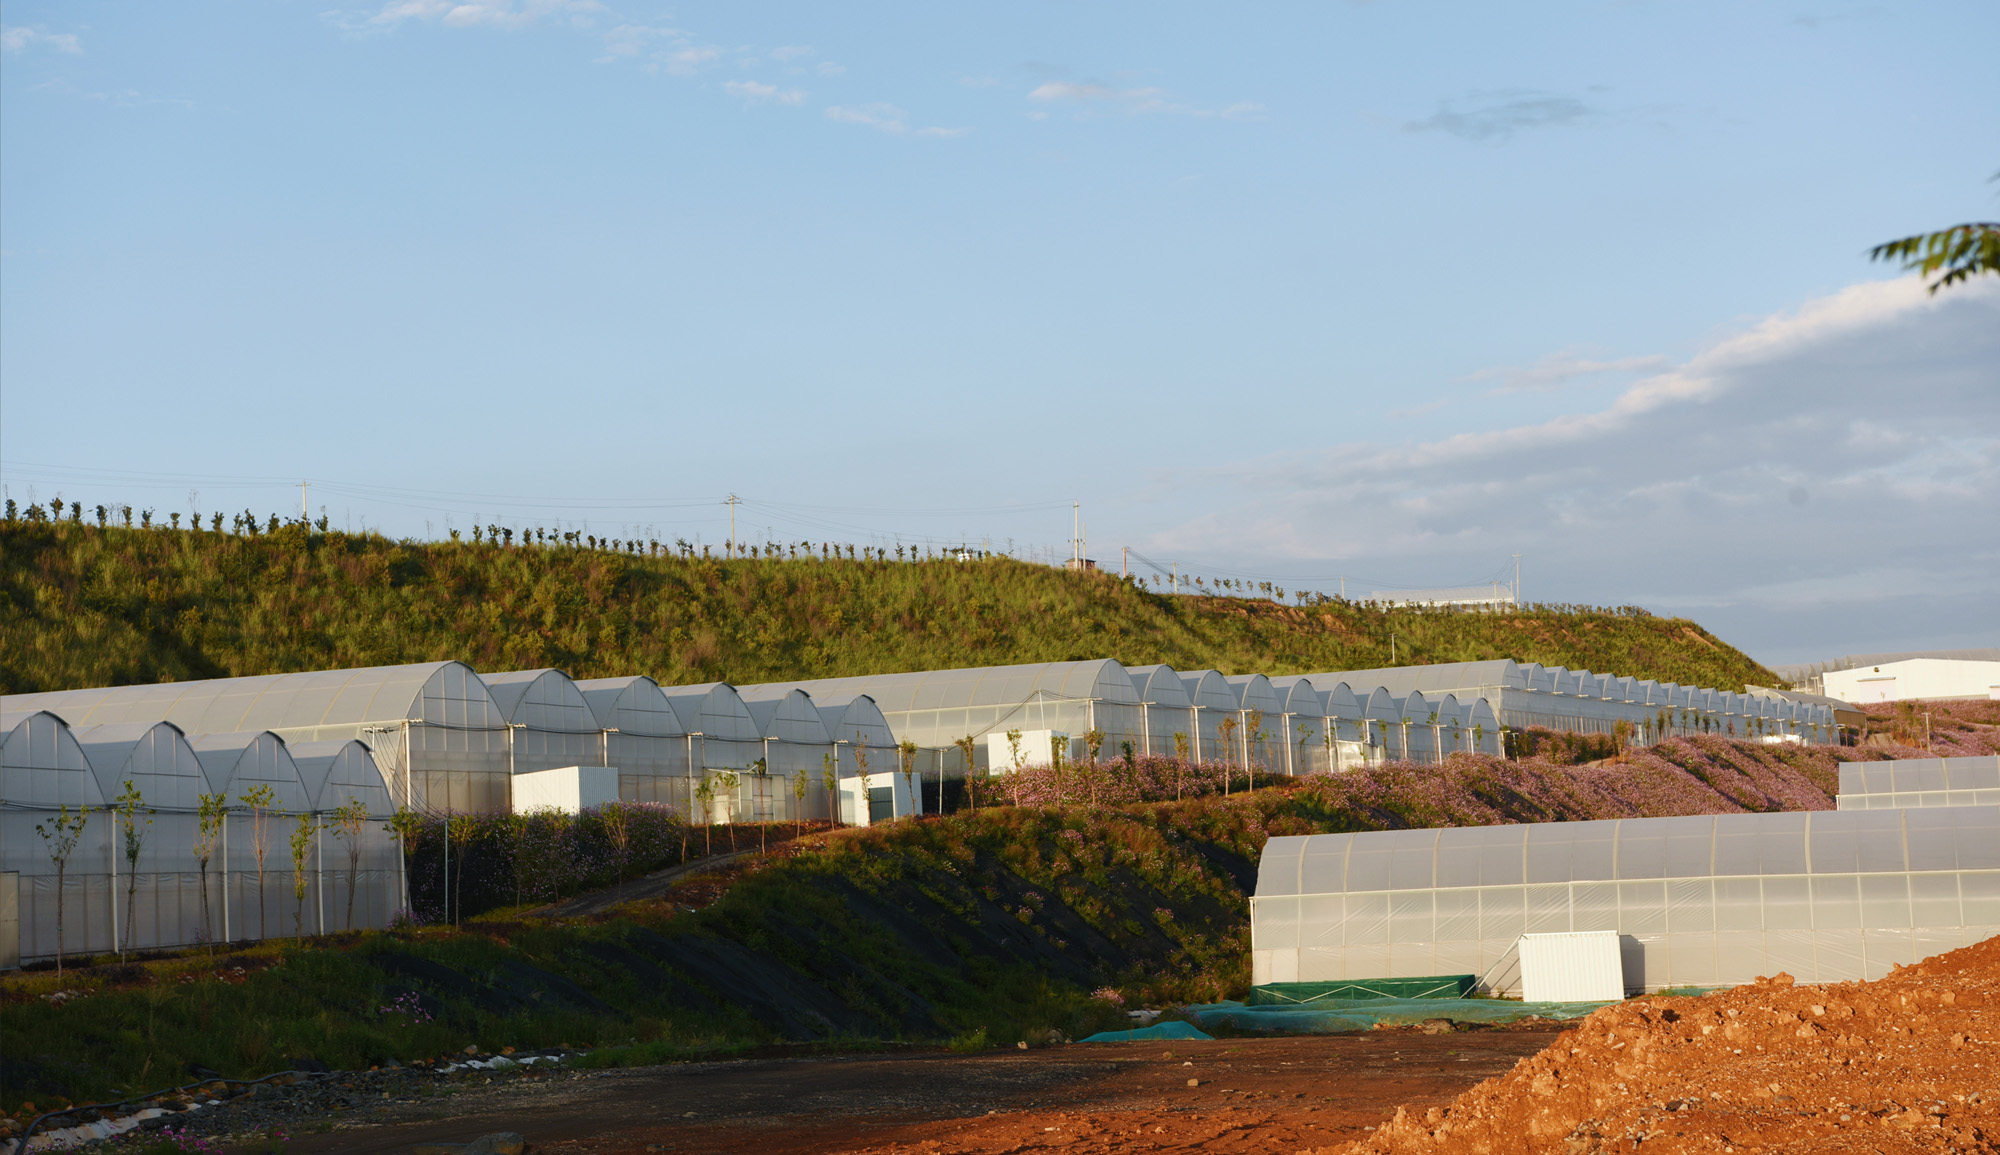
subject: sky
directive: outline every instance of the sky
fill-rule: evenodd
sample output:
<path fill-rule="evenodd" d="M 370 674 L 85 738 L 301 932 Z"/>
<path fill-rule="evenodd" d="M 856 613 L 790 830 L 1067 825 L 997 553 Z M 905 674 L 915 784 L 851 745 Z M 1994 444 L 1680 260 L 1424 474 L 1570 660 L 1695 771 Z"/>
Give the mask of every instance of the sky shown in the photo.
<path fill-rule="evenodd" d="M 1938 293 L 1865 255 L 1879 241 L 2000 214 L 1999 9 L 1990 3 L 1100 4 L 634 4 L 619 0 L 316 0 L 153 5 L 9 0 L 0 12 L 0 484 L 7 496 L 176 511 L 323 511 L 333 524 L 421 538 L 492 523 L 718 544 L 731 530 L 751 540 L 976 543 L 1038 559 L 1067 557 L 1077 507 L 1098 564 L 1242 578 L 1350 595 L 1511 579 L 1518 556 L 1523 598 L 1686 614 L 1768 663 L 2000 642 L 2000 276 Z"/>

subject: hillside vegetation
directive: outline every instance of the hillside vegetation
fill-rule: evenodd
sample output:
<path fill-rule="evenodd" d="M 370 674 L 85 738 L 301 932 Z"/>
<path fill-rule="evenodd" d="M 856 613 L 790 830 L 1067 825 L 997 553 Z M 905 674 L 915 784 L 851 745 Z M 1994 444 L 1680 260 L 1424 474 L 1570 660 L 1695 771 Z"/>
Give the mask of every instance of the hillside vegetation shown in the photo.
<path fill-rule="evenodd" d="M 999 557 L 966 562 L 770 557 L 724 559 L 654 554 L 650 543 L 589 546 L 396 541 L 293 524 L 251 534 L 14 519 L 0 524 L 0 692 L 20 692 L 453 659 L 486 671 L 554 666 L 580 678 L 645 673 L 668 685 L 720 680 L 738 683 L 1110 656 L 1123 662 L 1276 674 L 1388 666 L 1393 651 L 1401 664 L 1506 658 L 1729 689 L 1774 682 L 1772 674 L 1693 623 L 1629 608 L 1529 607 L 1508 614 L 1400 609 L 1337 600 L 1287 605 L 1271 598 L 1162 595 L 1107 574 L 1077 574 Z"/>

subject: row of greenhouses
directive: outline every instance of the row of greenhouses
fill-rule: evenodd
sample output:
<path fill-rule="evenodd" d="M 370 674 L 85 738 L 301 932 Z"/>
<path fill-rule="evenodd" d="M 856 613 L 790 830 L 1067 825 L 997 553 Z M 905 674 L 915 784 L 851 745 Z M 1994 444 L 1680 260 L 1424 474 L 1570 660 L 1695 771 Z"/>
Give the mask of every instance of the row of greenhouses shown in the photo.
<path fill-rule="evenodd" d="M 697 821 L 826 819 L 859 824 L 936 807 L 941 779 L 1009 772 L 1030 757 L 1178 756 L 1293 775 L 1339 772 L 1382 760 L 1436 761 L 1457 751 L 1503 752 L 1506 732 L 1533 725 L 1606 731 L 1625 721 L 1635 742 L 1699 730 L 1799 741 L 1831 741 L 1831 720 L 1790 702 L 1503 662 L 1274 677 L 1124 665 L 1109 659 L 766 684 L 664 686 L 642 675 L 580 681 L 551 669 L 481 674 L 456 661 L 0 697 L 6 744 L 0 780 L 0 869 L 22 875 L 25 949 L 52 952 L 58 874 L 80 951 L 345 926 L 351 896 L 355 926 L 381 925 L 401 903 L 400 859 L 380 820 L 402 805 L 428 814 L 511 811 L 516 775 L 577 766 L 616 767 L 621 799 L 665 805 Z M 58 870 L 65 809 L 90 812 Z M 331 816 L 358 806 L 371 820 L 349 838 Z M 130 781 L 141 816 L 128 822 L 110 812 Z M 202 797 L 223 798 L 228 813 L 203 825 Z M 293 846 L 299 815 L 316 815 L 310 837 Z M 725 775 L 735 786 L 717 796 L 702 787 Z M 187 849 L 212 841 L 205 866 Z M 268 804 L 242 800 L 267 785 Z"/>
<path fill-rule="evenodd" d="M 47 710 L 13 711 L 9 701 L 0 728 L 0 878 L 13 884 L 19 943 L 0 943 L 0 952 L 32 958 L 71 953 L 137 950 L 385 925 L 400 904 L 402 858 L 382 821 L 394 808 L 370 748 L 356 739 L 288 741 L 269 731 L 194 734 L 169 721 L 75 724 Z"/>

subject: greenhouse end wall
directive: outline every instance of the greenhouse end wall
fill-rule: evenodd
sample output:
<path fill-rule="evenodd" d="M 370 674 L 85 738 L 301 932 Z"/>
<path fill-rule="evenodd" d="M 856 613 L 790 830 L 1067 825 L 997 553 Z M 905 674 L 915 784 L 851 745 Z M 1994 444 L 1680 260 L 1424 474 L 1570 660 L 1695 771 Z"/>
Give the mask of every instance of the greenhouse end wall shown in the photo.
<path fill-rule="evenodd" d="M 2000 806 L 1681 817 L 1273 838 L 1265 848 L 1252 907 L 1253 983 L 1473 974 L 1494 994 L 1519 994 L 1515 944 L 1522 934 L 1588 930 L 1616 930 L 1624 940 L 1630 989 L 1735 985 L 1784 970 L 1805 983 L 1878 978 L 1890 968 L 2000 934 Z"/>

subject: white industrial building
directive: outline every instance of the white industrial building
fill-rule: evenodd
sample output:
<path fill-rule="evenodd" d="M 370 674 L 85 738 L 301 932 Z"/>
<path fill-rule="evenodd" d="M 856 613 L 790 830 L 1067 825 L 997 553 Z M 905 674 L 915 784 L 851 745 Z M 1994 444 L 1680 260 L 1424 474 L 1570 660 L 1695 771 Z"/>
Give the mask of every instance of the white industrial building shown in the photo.
<path fill-rule="evenodd" d="M 1926 657 L 1914 657 L 1824 672 L 1819 676 L 1826 695 L 1861 705 L 1895 701 L 2000 700 L 2000 660 Z"/>

